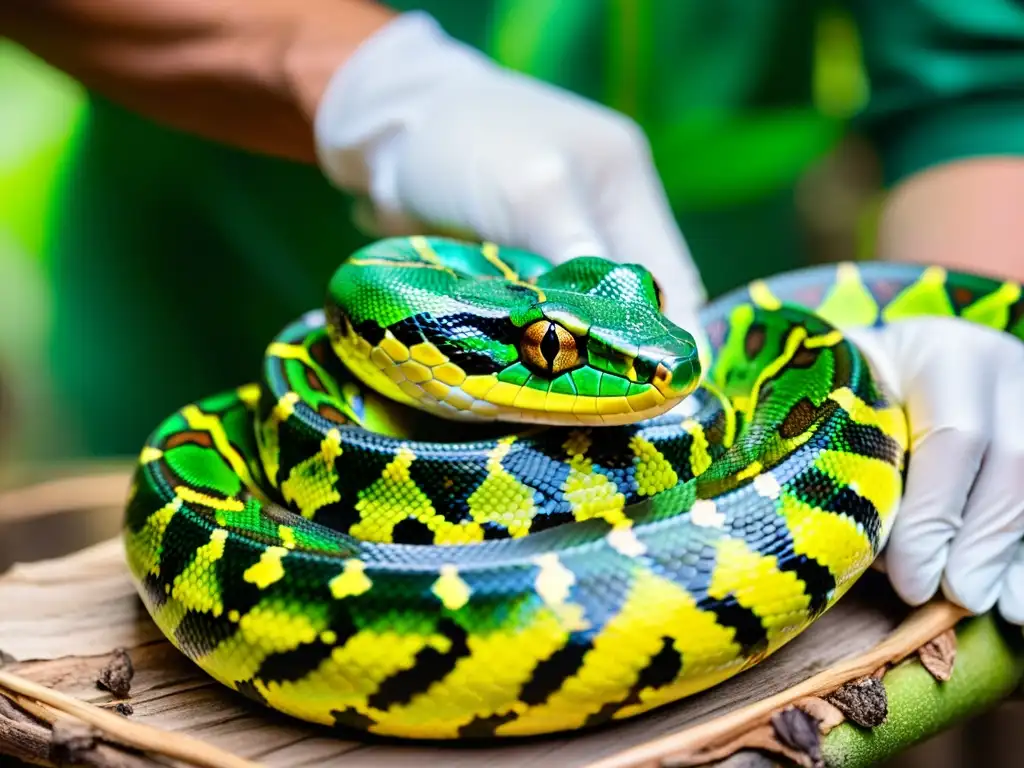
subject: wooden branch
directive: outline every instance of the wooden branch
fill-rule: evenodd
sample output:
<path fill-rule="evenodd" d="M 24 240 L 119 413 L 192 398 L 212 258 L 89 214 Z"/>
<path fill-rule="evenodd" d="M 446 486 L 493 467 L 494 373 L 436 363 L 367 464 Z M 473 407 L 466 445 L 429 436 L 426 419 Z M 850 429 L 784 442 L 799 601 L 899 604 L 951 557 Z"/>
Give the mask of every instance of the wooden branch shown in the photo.
<path fill-rule="evenodd" d="M 39 765 L 49 765 L 47 758 L 50 742 L 50 732 L 41 726 L 10 720 L 0 714 L 0 743 L 4 744 L 6 754 L 21 761 Z"/>
<path fill-rule="evenodd" d="M 116 507 L 123 505 L 127 496 L 131 475 L 129 471 L 111 471 L 102 474 L 71 477 L 46 481 L 0 493 L 0 518 L 5 524 L 30 519 L 76 510 Z"/>
<path fill-rule="evenodd" d="M 58 764 L 55 760 L 55 747 L 60 747 L 67 733 L 72 732 L 74 721 L 68 726 L 68 720 L 58 713 L 41 705 L 29 707 L 44 716 L 37 720 L 27 715 L 5 696 L 0 695 L 0 743 L 4 744 L 6 753 L 24 762 L 44 766 L 54 766 Z M 98 740 L 69 755 L 75 764 L 89 766 L 93 768 L 161 768 L 164 763 L 119 749 Z M 21 704 L 25 703 L 24 697 L 12 694 L 19 699 Z M 49 728 L 40 724 L 39 719 L 48 724 Z"/>
<path fill-rule="evenodd" d="M 120 716 L 0 669 L 0 689 L 10 693 L 17 703 L 42 719 L 47 719 L 45 706 L 95 727 L 114 740 L 146 752 L 152 752 L 205 768 L 256 768 L 256 764 L 183 734 L 169 733 L 152 727 L 129 721 Z"/>
<path fill-rule="evenodd" d="M 922 646 L 950 629 L 969 614 L 963 609 L 949 602 L 934 602 L 916 611 L 887 638 L 872 650 L 834 666 L 782 692 L 738 709 L 722 717 L 626 750 L 588 764 L 586 768 L 660 768 L 667 763 L 673 766 L 697 766 L 724 757 L 723 748 L 747 732 L 768 724 L 773 714 L 807 697 L 821 697 L 833 692 L 845 683 L 870 675 L 882 667 L 900 662 L 915 652 Z"/>

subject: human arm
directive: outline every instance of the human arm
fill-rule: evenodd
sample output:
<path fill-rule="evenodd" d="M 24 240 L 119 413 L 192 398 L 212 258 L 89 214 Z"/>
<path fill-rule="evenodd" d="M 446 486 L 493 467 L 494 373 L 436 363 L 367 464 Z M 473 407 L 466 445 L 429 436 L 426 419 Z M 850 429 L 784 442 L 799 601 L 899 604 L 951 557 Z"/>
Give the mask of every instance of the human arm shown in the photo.
<path fill-rule="evenodd" d="M 872 95 L 860 125 L 879 149 L 891 191 L 884 203 L 876 251 L 882 259 L 932 264 L 1024 282 L 1024 51 L 1024 4 L 993 0 L 965 3 L 948 0 L 917 0 L 911 3 L 876 3 L 866 0 L 852 4 L 859 22 Z M 977 613 L 997 606 L 1007 619 L 1024 624 L 1024 478 L 1024 413 L 1016 393 L 1024 376 L 1024 348 L 1018 340 L 955 321 L 929 320 L 895 324 L 892 328 L 855 336 L 906 403 L 913 438 L 906 496 L 891 537 L 885 565 L 898 592 L 911 603 L 918 604 L 939 592 Z"/>
<path fill-rule="evenodd" d="M 0 0 L 0 32 L 105 97 L 160 123 L 248 150 L 311 163 L 316 159 L 311 124 L 329 78 L 363 41 L 396 15 L 386 6 L 367 0 L 73 0 Z"/>
<path fill-rule="evenodd" d="M 643 264 L 655 274 L 667 298 L 666 313 L 696 334 L 696 311 L 704 299 L 704 289 L 669 207 L 643 134 L 628 118 L 563 90 L 510 71 L 449 36 L 425 13 L 396 14 L 365 0 L 106 0 L 0 0 L 0 29 L 95 90 L 155 120 L 237 146 L 318 164 L 333 184 L 370 202 L 369 226 L 380 235 L 446 231 L 533 250 L 557 262 L 584 253 Z"/>
<path fill-rule="evenodd" d="M 877 247 L 881 259 L 932 263 L 954 268 L 970 269 L 1024 281 L 1024 129 L 1024 3 L 1007 0 L 918 0 L 906 3 L 877 3 L 872 0 L 858 0 L 851 4 L 861 31 L 865 65 L 870 81 L 871 95 L 859 125 L 878 148 L 890 192 L 882 210 Z"/>
<path fill-rule="evenodd" d="M 878 252 L 891 260 L 932 263 L 955 269 L 985 273 L 998 277 L 1024 282 L 1024 156 L 963 158 L 923 170 L 901 182 L 893 191 L 883 210 L 878 236 Z M 1023 118 L 1018 128 L 1024 142 L 1024 122 Z"/>

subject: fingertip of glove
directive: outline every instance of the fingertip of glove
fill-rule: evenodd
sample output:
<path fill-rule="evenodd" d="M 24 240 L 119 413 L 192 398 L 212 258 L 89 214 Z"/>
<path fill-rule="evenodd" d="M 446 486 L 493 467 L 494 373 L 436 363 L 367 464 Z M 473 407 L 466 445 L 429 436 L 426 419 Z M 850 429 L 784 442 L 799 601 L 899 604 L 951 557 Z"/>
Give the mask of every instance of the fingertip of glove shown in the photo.
<path fill-rule="evenodd" d="M 916 583 L 905 584 L 890 571 L 886 571 L 886 574 L 889 578 L 891 584 L 898 597 L 906 604 L 912 607 L 917 607 L 924 604 L 934 597 L 938 589 L 929 589 L 927 585 Z"/>
<path fill-rule="evenodd" d="M 1019 596 L 1008 596 L 1004 593 L 998 602 L 998 611 L 1003 618 L 1010 623 L 1024 627 L 1024 600 Z"/>
<path fill-rule="evenodd" d="M 1000 598 L 1000 583 L 984 576 L 986 574 L 975 572 L 971 573 L 947 572 L 942 579 L 942 592 L 947 599 L 975 615 L 986 613 L 994 607 Z"/>
<path fill-rule="evenodd" d="M 902 601 L 911 606 L 920 606 L 934 597 L 939 589 L 941 578 L 941 570 L 936 568 L 929 559 L 921 560 L 912 558 L 903 553 L 894 556 L 891 552 L 887 557 L 882 569 L 886 574 L 894 590 Z"/>
<path fill-rule="evenodd" d="M 1024 625 L 1024 558 L 1019 557 L 1010 568 L 1005 577 L 998 602 L 998 610 L 1005 619 L 1013 624 Z"/>

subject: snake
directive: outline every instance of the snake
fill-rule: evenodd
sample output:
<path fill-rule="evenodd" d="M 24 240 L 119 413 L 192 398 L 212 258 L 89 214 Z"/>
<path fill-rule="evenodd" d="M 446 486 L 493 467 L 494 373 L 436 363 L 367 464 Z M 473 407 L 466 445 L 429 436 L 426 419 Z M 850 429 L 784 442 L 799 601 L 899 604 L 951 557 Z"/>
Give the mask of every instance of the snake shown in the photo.
<path fill-rule="evenodd" d="M 345 256 L 329 280 L 324 303 L 284 326 L 240 385 L 184 405 L 156 426 L 139 452 L 125 506 L 123 538 L 129 572 L 144 607 L 166 639 L 213 680 L 260 704 L 300 720 L 360 733 L 411 739 L 462 740 L 517 737 L 584 729 L 636 716 L 706 690 L 758 664 L 804 631 L 841 598 L 880 554 L 897 514 L 911 452 L 906 411 L 844 329 L 882 327 L 917 317 L 952 317 L 1024 338 L 1024 305 L 1019 284 L 930 265 L 875 261 L 818 264 L 750 282 L 705 304 L 699 319 L 707 350 L 663 314 L 665 291 L 642 266 L 585 255 L 557 264 L 529 251 L 448 237 L 416 236 L 378 239 Z"/>

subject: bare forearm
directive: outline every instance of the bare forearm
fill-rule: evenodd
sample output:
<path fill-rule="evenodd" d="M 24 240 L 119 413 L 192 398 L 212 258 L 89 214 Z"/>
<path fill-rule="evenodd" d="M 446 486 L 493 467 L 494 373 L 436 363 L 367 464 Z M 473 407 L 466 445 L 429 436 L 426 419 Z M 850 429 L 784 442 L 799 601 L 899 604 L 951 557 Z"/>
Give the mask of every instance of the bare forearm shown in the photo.
<path fill-rule="evenodd" d="M 879 233 L 878 252 L 889 260 L 932 263 L 1024 282 L 1024 158 L 1003 157 L 959 161 L 923 172 L 901 184 L 892 194 L 884 212 Z"/>
<path fill-rule="evenodd" d="M 0 35 L 8 36 L 97 92 L 145 116 L 186 131 L 254 151 L 309 162 L 314 160 L 311 122 L 320 97 L 332 73 L 360 43 L 392 17 L 394 12 L 370 0 L 0 0 Z"/>

